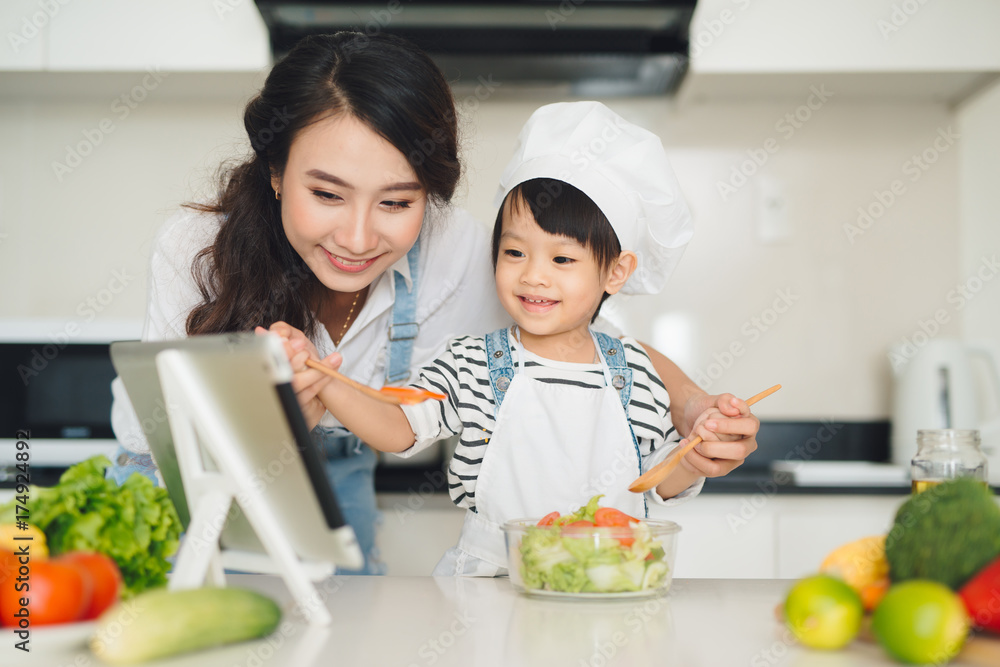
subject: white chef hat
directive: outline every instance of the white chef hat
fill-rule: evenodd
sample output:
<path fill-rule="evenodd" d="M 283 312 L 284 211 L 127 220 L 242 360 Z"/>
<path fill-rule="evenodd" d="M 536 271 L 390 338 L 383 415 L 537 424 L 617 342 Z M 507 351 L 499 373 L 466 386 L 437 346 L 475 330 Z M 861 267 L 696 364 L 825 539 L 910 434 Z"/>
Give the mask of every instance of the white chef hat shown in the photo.
<path fill-rule="evenodd" d="M 503 172 L 496 200 L 497 207 L 515 186 L 533 178 L 554 178 L 573 185 L 591 198 L 609 220 L 623 249 L 635 252 L 638 259 L 637 268 L 621 292 L 635 294 L 653 294 L 660 291 L 679 260 L 693 233 L 692 219 L 660 140 L 655 134 L 627 121 L 598 101 L 547 104 L 535 111 L 520 132 L 513 157 Z"/>

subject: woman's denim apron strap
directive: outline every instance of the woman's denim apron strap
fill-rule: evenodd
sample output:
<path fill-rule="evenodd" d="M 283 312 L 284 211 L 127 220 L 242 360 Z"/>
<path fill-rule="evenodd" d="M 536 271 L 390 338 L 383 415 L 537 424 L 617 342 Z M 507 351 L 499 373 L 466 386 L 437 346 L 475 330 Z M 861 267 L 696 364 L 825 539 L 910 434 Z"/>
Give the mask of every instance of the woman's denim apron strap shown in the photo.
<path fill-rule="evenodd" d="M 392 322 L 389 328 L 386 367 L 386 384 L 400 383 L 409 379 L 413 343 L 419 331 L 419 326 L 416 320 L 417 289 L 419 269 L 419 237 L 407 254 L 411 287 L 407 286 L 406 280 L 400 273 L 394 273 L 395 285 L 395 295 L 392 313 Z"/>
<path fill-rule="evenodd" d="M 376 453 L 356 437 L 342 428 L 332 428 L 316 426 L 310 434 L 322 456 L 328 480 L 334 489 L 344 519 L 352 527 L 365 558 L 364 567 L 360 570 L 348 570 L 338 567 L 337 574 L 367 574 L 372 575 L 385 574 L 385 565 L 381 562 L 376 545 L 376 527 L 381 518 L 377 509 L 374 486 L 374 471 L 377 464 Z"/>
<path fill-rule="evenodd" d="M 375 541 L 376 526 L 380 520 L 376 504 L 374 488 L 374 471 L 378 460 L 373 450 L 343 429 L 328 429 L 317 426 L 311 434 L 324 454 L 326 470 L 346 520 L 354 529 L 359 544 L 365 556 L 365 566 L 361 571 L 336 570 L 344 574 L 385 574 L 385 565 L 380 561 Z M 386 384 L 404 381 L 409 378 L 413 341 L 417 334 L 416 311 L 419 247 L 419 239 L 407 254 L 412 286 L 408 288 L 405 278 L 398 273 L 394 273 L 395 293 L 386 359 Z"/>
<path fill-rule="evenodd" d="M 112 465 L 106 470 L 106 476 L 115 481 L 120 487 L 130 477 L 132 473 L 136 472 L 148 478 L 156 485 L 160 485 L 157 473 L 157 468 L 150 453 L 139 454 L 126 449 L 119 444 L 112 461 Z"/>

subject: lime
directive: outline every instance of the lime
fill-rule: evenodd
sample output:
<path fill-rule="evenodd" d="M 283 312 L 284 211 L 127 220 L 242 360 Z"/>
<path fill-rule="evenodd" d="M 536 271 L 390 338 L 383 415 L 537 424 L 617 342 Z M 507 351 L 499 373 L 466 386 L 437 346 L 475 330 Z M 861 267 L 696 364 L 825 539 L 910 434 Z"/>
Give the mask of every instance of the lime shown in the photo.
<path fill-rule="evenodd" d="M 857 592 L 841 579 L 826 574 L 819 574 L 802 579 L 795 584 L 787 595 L 784 608 L 785 618 L 790 630 L 804 646 L 821 649 L 838 649 L 851 642 L 858 633 L 864 612 L 862 602 Z"/>
<path fill-rule="evenodd" d="M 891 587 L 875 610 L 872 621 L 872 631 L 882 645 L 892 656 L 901 661 L 916 664 L 943 664 L 958 654 L 968 634 L 969 622 L 962 600 L 946 586 L 936 581 L 924 580 L 908 580 Z"/>

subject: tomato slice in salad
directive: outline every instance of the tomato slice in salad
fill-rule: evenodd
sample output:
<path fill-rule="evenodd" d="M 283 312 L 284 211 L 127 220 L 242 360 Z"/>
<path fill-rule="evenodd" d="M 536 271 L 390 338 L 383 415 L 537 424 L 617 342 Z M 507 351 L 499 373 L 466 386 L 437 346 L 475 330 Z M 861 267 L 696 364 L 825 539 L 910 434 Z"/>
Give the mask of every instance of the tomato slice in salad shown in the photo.
<path fill-rule="evenodd" d="M 570 527 L 593 527 L 595 526 L 594 522 L 589 521 L 580 519 L 567 524 L 566 525 Z"/>
<path fill-rule="evenodd" d="M 596 526 L 629 526 L 631 522 L 635 522 L 639 520 L 614 508 L 604 507 L 596 510 L 594 522 Z"/>
<path fill-rule="evenodd" d="M 613 508 L 606 507 L 597 509 L 595 513 L 595 525 L 601 527 L 629 527 L 632 522 L 636 522 L 639 520 Z M 632 545 L 634 541 L 634 537 L 617 538 L 621 545 L 627 547 Z"/>
<path fill-rule="evenodd" d="M 553 525 L 554 521 L 560 517 L 560 514 L 557 510 L 546 515 L 540 519 L 536 525 L 540 527 L 549 526 Z"/>

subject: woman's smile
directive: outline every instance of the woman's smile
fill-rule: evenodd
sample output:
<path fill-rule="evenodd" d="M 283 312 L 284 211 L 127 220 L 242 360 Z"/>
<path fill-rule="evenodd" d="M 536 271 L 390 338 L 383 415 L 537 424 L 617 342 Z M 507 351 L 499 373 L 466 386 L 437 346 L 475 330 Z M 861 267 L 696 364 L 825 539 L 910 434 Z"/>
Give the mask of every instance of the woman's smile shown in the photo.
<path fill-rule="evenodd" d="M 381 255 L 377 255 L 373 257 L 365 259 L 351 259 L 342 256 L 336 255 L 321 247 L 321 249 L 335 268 L 351 273 L 359 273 L 365 270 L 374 264 Z"/>

